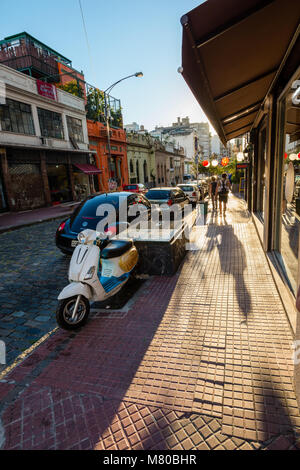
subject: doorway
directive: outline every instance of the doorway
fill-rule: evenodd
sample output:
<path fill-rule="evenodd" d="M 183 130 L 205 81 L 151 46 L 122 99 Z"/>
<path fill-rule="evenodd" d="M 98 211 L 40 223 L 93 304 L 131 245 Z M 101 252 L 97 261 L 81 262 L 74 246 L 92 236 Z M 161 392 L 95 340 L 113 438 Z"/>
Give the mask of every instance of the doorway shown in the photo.
<path fill-rule="evenodd" d="M 267 136 L 266 125 L 265 123 L 260 131 L 259 136 L 258 159 L 258 175 L 257 182 L 258 180 L 257 189 L 257 211 L 260 219 L 263 223 L 265 217 L 266 197 L 266 182 L 267 160 Z"/>
<path fill-rule="evenodd" d="M 0 212 L 4 212 L 8 211 L 8 207 L 6 199 L 6 195 L 3 180 L 2 174 L 2 170 L 0 167 Z"/>
<path fill-rule="evenodd" d="M 53 205 L 57 205 L 64 202 L 68 202 L 72 200 L 72 193 L 68 174 L 68 170 L 67 165 L 63 164 L 47 164 L 47 170 L 51 200 Z"/>

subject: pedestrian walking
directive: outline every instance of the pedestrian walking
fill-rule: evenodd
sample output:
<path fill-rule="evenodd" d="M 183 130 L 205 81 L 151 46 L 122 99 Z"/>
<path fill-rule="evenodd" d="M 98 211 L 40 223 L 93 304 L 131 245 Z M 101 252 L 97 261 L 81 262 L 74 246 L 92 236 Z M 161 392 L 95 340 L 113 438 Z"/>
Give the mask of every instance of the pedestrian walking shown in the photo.
<path fill-rule="evenodd" d="M 228 178 L 226 173 L 223 173 L 222 176 L 217 185 L 217 192 L 219 200 L 219 208 L 221 215 L 222 213 L 222 203 L 223 205 L 223 214 L 224 216 L 226 212 L 226 208 L 228 200 L 228 194 L 231 189 L 231 184 Z"/>
<path fill-rule="evenodd" d="M 212 201 L 213 211 L 217 211 L 217 196 L 218 198 L 217 189 L 217 182 L 215 177 L 212 177 L 211 180 L 209 188 L 209 193 Z"/>

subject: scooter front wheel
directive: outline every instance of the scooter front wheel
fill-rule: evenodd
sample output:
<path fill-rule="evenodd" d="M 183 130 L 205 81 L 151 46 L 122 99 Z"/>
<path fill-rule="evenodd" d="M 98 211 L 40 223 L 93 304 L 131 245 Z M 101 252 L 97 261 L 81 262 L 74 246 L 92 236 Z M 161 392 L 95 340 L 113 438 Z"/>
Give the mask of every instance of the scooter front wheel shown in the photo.
<path fill-rule="evenodd" d="M 74 296 L 67 299 L 64 299 L 59 302 L 56 312 L 56 318 L 58 325 L 62 328 L 67 330 L 71 330 L 78 329 L 86 323 L 90 310 L 90 305 L 88 300 L 84 296 L 80 296 L 79 303 L 78 300 L 78 296 Z M 78 301 L 76 315 L 73 315 L 75 307 Z"/>

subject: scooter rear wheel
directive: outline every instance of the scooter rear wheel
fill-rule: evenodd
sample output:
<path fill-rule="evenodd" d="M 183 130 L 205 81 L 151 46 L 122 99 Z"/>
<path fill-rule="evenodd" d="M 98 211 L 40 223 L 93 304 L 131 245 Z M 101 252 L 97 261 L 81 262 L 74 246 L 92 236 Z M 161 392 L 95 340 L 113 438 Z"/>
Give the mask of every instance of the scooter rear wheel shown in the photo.
<path fill-rule="evenodd" d="M 66 330 L 74 330 L 79 328 L 85 324 L 87 320 L 90 310 L 90 305 L 88 300 L 83 296 L 81 296 L 78 307 L 77 313 L 75 319 L 72 319 L 72 316 L 77 299 L 77 296 L 76 296 L 61 300 L 57 307 L 56 314 L 56 318 L 58 325 L 62 328 Z"/>

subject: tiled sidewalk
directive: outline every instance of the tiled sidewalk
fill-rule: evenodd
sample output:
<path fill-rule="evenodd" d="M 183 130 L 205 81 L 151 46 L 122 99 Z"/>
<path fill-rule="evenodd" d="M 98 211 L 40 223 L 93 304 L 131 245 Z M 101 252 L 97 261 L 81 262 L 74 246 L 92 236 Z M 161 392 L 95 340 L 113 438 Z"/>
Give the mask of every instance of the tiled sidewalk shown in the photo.
<path fill-rule="evenodd" d="M 292 333 L 266 260 L 255 231 L 241 200 L 232 197 L 227 218 L 210 217 L 208 225 L 199 229 L 194 238 L 200 249 L 188 253 L 180 272 L 174 277 L 154 277 L 148 281 L 129 309 L 111 314 L 94 312 L 85 328 L 78 333 L 56 332 L 17 367 L 5 376 L 0 386 L 1 409 L 0 440 L 3 449 L 235 449 L 295 449 L 300 435 L 300 416 L 292 384 Z"/>
<path fill-rule="evenodd" d="M 56 219 L 63 217 L 68 217 L 74 210 L 79 204 L 79 202 L 69 202 L 71 203 L 66 203 L 55 206 L 48 207 L 21 212 L 9 212 L 0 214 L 0 233 L 9 231 L 23 227 L 27 227 L 35 224 Z"/>

